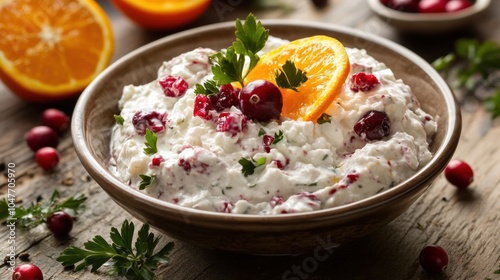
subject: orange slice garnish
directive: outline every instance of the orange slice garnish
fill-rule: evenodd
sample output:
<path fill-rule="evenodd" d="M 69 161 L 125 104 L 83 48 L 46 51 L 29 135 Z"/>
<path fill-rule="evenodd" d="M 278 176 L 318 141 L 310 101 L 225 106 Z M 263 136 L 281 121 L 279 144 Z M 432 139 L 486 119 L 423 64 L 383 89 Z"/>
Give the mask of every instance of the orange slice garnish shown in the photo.
<path fill-rule="evenodd" d="M 275 72 L 283 66 L 287 60 L 294 62 L 297 68 L 307 72 L 308 80 L 298 87 L 298 92 L 288 89 L 279 88 L 282 94 L 283 100 L 282 116 L 297 120 L 299 119 L 316 122 L 320 116 L 324 113 L 340 92 L 349 73 L 350 69 L 349 59 L 344 46 L 336 39 L 325 36 L 314 36 L 293 41 L 275 49 L 262 56 L 257 64 L 250 72 L 245 79 L 246 83 L 253 80 L 260 79 L 264 79 L 275 83 Z"/>
<path fill-rule="evenodd" d="M 0 78 L 14 93 L 29 101 L 54 101 L 64 99 L 78 94 L 104 69 L 109 65 L 114 49 L 114 41 L 110 21 L 99 5 L 93 0 L 56 0 L 52 1 L 40 0 L 22 0 L 18 1 L 0 1 Z"/>
<path fill-rule="evenodd" d="M 114 5 L 129 18 L 141 26 L 148 29 L 165 30 L 178 28 L 184 26 L 200 17 L 205 12 L 212 2 L 212 0 L 127 0 L 110 0 Z"/>

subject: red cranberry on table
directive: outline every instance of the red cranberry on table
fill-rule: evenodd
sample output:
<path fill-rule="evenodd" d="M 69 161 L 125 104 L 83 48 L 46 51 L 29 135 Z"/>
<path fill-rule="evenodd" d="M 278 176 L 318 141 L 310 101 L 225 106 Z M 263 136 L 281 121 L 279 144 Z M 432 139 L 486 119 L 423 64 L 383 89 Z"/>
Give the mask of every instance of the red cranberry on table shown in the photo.
<path fill-rule="evenodd" d="M 279 88 L 269 81 L 263 80 L 255 80 L 244 86 L 240 93 L 240 108 L 243 114 L 253 120 L 264 122 L 280 118 L 283 102 L 282 96 Z"/>
<path fill-rule="evenodd" d="M 55 131 L 60 133 L 64 131 L 68 126 L 69 122 L 69 117 L 63 112 L 57 109 L 51 108 L 45 110 L 42 114 L 41 119 L 42 124 L 51 128 Z"/>
<path fill-rule="evenodd" d="M 55 131 L 51 128 L 47 126 L 36 126 L 29 130 L 26 135 L 25 138 L 28 146 L 35 152 L 41 148 L 46 147 L 51 147 L 56 148 L 59 142 L 59 137 Z"/>
<path fill-rule="evenodd" d="M 44 147 L 36 151 L 35 158 L 36 161 L 41 168 L 47 171 L 53 170 L 58 164 L 59 162 L 59 155 L 58 151 L 54 148 L 50 147 Z"/>
<path fill-rule="evenodd" d="M 458 188 L 462 189 L 466 188 L 473 182 L 474 178 L 473 170 L 466 162 L 459 160 L 451 160 L 446 167 L 444 171 L 445 176 L 449 182 Z"/>
<path fill-rule="evenodd" d="M 48 217 L 46 223 L 48 228 L 52 233 L 55 237 L 59 238 L 66 237 L 69 233 L 71 230 L 73 226 L 73 219 L 68 213 L 61 211 L 52 214 Z"/>
<path fill-rule="evenodd" d="M 43 280 L 43 275 L 41 270 L 36 265 L 32 264 L 23 264 L 16 267 L 12 275 L 12 280 Z"/>
<path fill-rule="evenodd" d="M 435 245 L 428 245 L 422 249 L 419 256 L 419 260 L 420 264 L 424 270 L 430 273 L 438 273 L 443 271 L 447 267 L 448 263 L 448 255 L 446 251 L 442 247 Z"/>

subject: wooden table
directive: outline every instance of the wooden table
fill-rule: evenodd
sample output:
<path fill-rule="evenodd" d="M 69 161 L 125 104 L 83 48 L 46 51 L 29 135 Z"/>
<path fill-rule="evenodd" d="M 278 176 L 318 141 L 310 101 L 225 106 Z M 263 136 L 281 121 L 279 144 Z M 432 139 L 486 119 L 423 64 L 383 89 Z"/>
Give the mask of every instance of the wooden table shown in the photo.
<path fill-rule="evenodd" d="M 273 257 L 238 255 L 209 251 L 176 240 L 170 264 L 159 268 L 158 279 L 486 279 L 500 279 L 494 272 L 500 265 L 500 150 L 497 143 L 500 138 L 500 122 L 492 121 L 479 102 L 469 99 L 463 105 L 463 133 L 455 157 L 468 161 L 475 170 L 475 180 L 469 190 L 460 192 L 450 185 L 443 176 L 439 177 L 425 194 L 406 212 L 393 222 L 369 236 L 353 243 L 338 248 L 325 260 L 315 260 L 312 255 Z M 62 158 L 56 172 L 45 173 L 36 165 L 33 154 L 24 142 L 24 133 L 39 123 L 39 114 L 47 107 L 57 107 L 71 114 L 75 100 L 50 105 L 30 104 L 15 97 L 0 82 L 0 161 L 4 175 L 0 176 L 0 192 L 3 198 L 7 191 L 6 166 L 14 162 L 17 179 L 16 194 L 21 204 L 29 204 L 39 196 L 47 199 L 54 189 L 59 189 L 64 198 L 81 192 L 88 196 L 87 208 L 78 218 L 68 240 L 61 241 L 54 238 L 43 225 L 29 231 L 16 229 L 16 253 L 29 253 L 31 261 L 43 270 L 45 279 L 109 279 L 105 268 L 95 275 L 88 270 L 76 273 L 65 269 L 55 260 L 62 250 L 70 245 L 79 245 L 98 234 L 108 238 L 111 226 L 119 227 L 124 219 L 134 219 L 111 200 L 89 176 L 76 157 L 69 132 L 65 134 L 59 147 Z M 462 37 L 473 37 L 481 40 L 490 39 L 500 43 L 500 1 L 493 0 L 490 12 L 476 27 L 449 34 L 433 37 L 400 34 L 372 14 L 364 0 L 332 0 L 327 8 L 315 9 L 308 0 L 293 0 L 283 1 L 294 6 L 295 10 L 286 12 L 282 10 L 253 10 L 241 1 L 213 1 L 220 5 L 218 13 L 213 5 L 194 26 L 243 18 L 252 10 L 260 18 L 280 18 L 312 20 L 349 26 L 388 38 L 409 48 L 430 62 L 452 50 L 455 40 Z M 112 20 L 116 41 L 115 60 L 138 47 L 169 34 L 165 32 L 151 32 L 141 29 L 122 16 L 105 1 L 100 1 Z M 438 244 L 447 250 L 450 260 L 446 273 L 431 277 L 422 270 L 418 262 L 419 251 L 427 244 Z M 9 230 L 5 226 L 0 228 L 0 251 L 3 256 L 8 253 L 7 238 Z M 7 264 L 0 267 L 0 279 L 11 279 Z M 172 240 L 165 236 L 162 243 Z"/>

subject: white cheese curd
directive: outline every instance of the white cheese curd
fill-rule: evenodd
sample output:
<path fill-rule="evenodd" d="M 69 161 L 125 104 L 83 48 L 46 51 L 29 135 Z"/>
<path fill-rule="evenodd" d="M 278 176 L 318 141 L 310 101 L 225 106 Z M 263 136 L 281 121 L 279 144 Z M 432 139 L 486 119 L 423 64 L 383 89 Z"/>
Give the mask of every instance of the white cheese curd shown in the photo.
<path fill-rule="evenodd" d="M 163 63 L 158 72 L 158 79 L 144 85 L 124 87 L 119 106 L 124 123 L 114 126 L 111 142 L 111 168 L 116 176 L 131 187 L 161 200 L 187 207 L 218 212 L 268 215 L 311 211 L 343 205 L 375 195 L 407 179 L 431 159 L 429 142 L 437 127 L 432 117 L 419 108 L 419 104 L 408 86 L 394 76 L 392 71 L 362 50 L 346 48 L 351 65 L 351 71 L 341 92 L 325 113 L 331 116 L 330 121 L 320 124 L 308 121 L 283 119 L 264 123 L 249 120 L 234 133 L 217 131 L 215 121 L 193 116 L 196 84 L 212 78 L 208 57 L 216 52 L 210 49 L 198 48 Z M 370 110 L 385 112 L 390 120 L 390 134 L 379 140 L 367 140 L 354 132 L 353 127 Z M 165 125 L 163 130 L 156 132 L 158 151 L 148 156 L 145 152 L 145 136 L 134 127 L 133 119 L 136 112 L 149 112 L 156 124 Z M 168 75 L 183 78 L 189 86 L 185 94 L 179 97 L 167 97 L 158 81 Z M 349 82 L 352 75 L 359 72 L 372 73 L 380 83 L 375 89 L 365 92 L 355 92 L 350 89 Z M 254 174 L 245 176 L 239 161 L 243 158 L 266 162 L 254 169 Z M 263 143 L 262 131 L 271 136 L 282 134 L 282 140 L 266 148 Z M 287 42 L 271 37 L 263 53 Z M 143 190 L 139 190 L 141 182 L 154 175 L 155 180 Z M 230 112 L 235 116 L 241 116 L 241 111 L 234 106 L 224 111 Z"/>

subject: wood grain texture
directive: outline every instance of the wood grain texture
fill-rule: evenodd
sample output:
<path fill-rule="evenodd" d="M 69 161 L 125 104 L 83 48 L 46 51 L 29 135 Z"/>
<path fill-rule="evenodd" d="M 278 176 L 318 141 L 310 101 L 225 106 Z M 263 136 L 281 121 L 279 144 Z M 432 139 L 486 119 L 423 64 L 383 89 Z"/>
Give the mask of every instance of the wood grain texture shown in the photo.
<path fill-rule="evenodd" d="M 500 152 L 498 141 L 500 137 L 500 121 L 493 122 L 477 101 L 467 98 L 463 107 L 463 132 L 455 157 L 469 162 L 475 170 L 475 181 L 467 191 L 457 191 L 441 175 L 423 196 L 407 211 L 396 220 L 368 237 L 332 250 L 297 256 L 249 256 L 209 251 L 176 241 L 171 257 L 171 264 L 159 267 L 157 279 L 454 279 L 500 279 L 500 275 L 493 274 L 500 264 Z M 38 125 L 41 112 L 48 107 L 57 107 L 70 114 L 76 100 L 50 105 L 39 105 L 23 102 L 14 96 L 0 82 L 0 163 L 15 163 L 17 180 L 16 193 L 21 203 L 27 205 L 40 196 L 47 198 L 55 188 L 59 190 L 64 198 L 81 192 L 88 196 L 87 208 L 78 218 L 68 240 L 55 240 L 43 225 L 29 231 L 16 229 L 16 253 L 29 252 L 31 261 L 42 269 L 45 279 L 111 279 L 103 268 L 96 275 L 87 270 L 77 273 L 66 270 L 55 260 L 62 250 L 71 245 L 79 246 L 97 234 L 108 238 L 110 227 L 119 227 L 124 219 L 134 219 L 113 202 L 89 176 L 76 158 L 69 133 L 64 134 L 60 145 L 61 163 L 55 172 L 43 172 L 35 163 L 33 154 L 24 143 L 24 134 L 33 126 Z M 462 37 L 474 37 L 480 39 L 490 39 L 500 43 L 500 1 L 493 1 L 488 17 L 475 27 L 436 37 L 428 37 L 400 34 L 375 17 L 362 0 L 332 0 L 327 8 L 320 10 L 313 8 L 307 0 L 285 0 L 296 9 L 289 12 L 278 10 L 254 11 L 259 18 L 286 18 L 318 21 L 349 26 L 391 39 L 414 51 L 429 62 L 451 51 L 455 40 Z M 117 44 L 115 60 L 141 45 L 170 34 L 169 32 L 154 32 L 144 31 L 123 17 L 106 2 L 101 1 L 113 22 Z M 426 244 L 438 244 L 446 249 L 451 260 L 444 274 L 432 276 L 424 272 L 418 264 L 418 253 Z M 229 9 L 219 14 L 214 6 L 191 27 L 245 17 L 250 10 L 247 4 L 231 5 L 243 1 L 217 1 L 229 4 Z M 0 227 L 0 254 L 5 256 L 8 252 L 6 241 L 8 228 Z M 6 191 L 6 169 L 0 177 L 0 196 L 4 198 Z M 0 279 L 11 279 L 6 264 L 0 266 Z M 162 244 L 172 240 L 165 236 L 162 240 Z"/>

